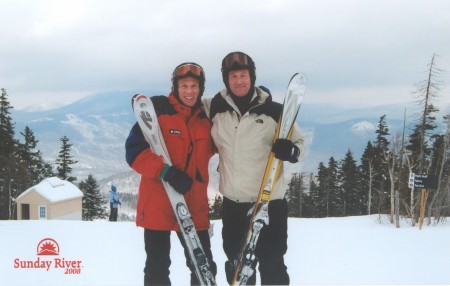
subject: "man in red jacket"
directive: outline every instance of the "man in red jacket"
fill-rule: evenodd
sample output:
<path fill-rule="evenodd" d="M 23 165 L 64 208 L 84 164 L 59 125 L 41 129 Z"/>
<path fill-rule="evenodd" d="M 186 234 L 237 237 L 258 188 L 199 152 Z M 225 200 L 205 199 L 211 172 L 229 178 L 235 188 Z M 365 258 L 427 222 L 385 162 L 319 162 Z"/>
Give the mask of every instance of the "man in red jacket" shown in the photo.
<path fill-rule="evenodd" d="M 199 237 L 214 274 L 216 274 L 216 266 L 213 260 L 208 230 L 210 226 L 207 188 L 209 179 L 208 172 L 208 163 L 214 152 L 214 145 L 210 134 L 211 124 L 201 107 L 201 97 L 203 93 L 205 84 L 205 78 L 203 70 L 197 63 L 183 63 L 176 67 L 172 75 L 172 92 L 167 96 L 155 96 L 151 98 L 154 105 L 161 131 L 173 166 L 166 165 L 161 157 L 151 151 L 137 123 L 133 127 L 126 141 L 126 158 L 128 163 L 141 177 L 137 207 L 136 224 L 144 228 L 145 249 L 147 256 L 144 272 L 144 285 L 151 285 L 161 284 L 170 285 L 169 273 L 170 259 L 170 232 L 175 230 L 185 250 L 186 262 L 191 271 L 191 285 L 199 284 L 179 227 L 168 197 L 161 180 L 168 182 L 177 192 L 183 194 L 193 219 Z"/>

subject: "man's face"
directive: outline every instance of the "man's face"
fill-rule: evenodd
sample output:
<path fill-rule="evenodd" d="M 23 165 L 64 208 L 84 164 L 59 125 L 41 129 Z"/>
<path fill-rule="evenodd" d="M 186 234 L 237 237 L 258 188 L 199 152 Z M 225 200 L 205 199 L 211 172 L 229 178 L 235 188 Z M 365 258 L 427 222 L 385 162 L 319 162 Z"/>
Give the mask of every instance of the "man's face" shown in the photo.
<path fill-rule="evenodd" d="M 199 81 L 196 79 L 192 77 L 187 77 L 178 80 L 178 92 L 180 99 L 185 105 L 190 107 L 194 106 L 197 102 L 200 92 Z"/>
<path fill-rule="evenodd" d="M 235 95 L 239 97 L 241 97 L 245 96 L 249 92 L 251 85 L 251 81 L 250 74 L 248 69 L 243 69 L 239 70 L 233 70 L 229 72 L 228 81 L 231 92 Z"/>

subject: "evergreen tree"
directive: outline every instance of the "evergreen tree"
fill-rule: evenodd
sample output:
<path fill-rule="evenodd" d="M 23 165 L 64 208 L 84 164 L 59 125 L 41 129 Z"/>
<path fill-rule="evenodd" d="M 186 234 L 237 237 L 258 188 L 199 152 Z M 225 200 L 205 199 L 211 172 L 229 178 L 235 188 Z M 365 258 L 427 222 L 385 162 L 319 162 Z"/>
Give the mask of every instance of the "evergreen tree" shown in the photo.
<path fill-rule="evenodd" d="M 307 200 L 308 203 L 305 202 L 305 217 L 319 217 L 319 196 L 318 185 L 316 184 L 315 177 L 313 173 L 310 174 L 309 183 L 309 193 L 307 197 L 306 196 Z"/>
<path fill-rule="evenodd" d="M 431 217 L 434 216 L 435 222 L 439 222 L 443 216 L 450 213 L 450 114 L 443 117 L 445 125 L 444 134 L 437 135 L 433 144 L 431 160 L 431 166 L 428 174 L 436 176 L 438 181 L 437 189 L 433 190 L 431 200 L 429 204 L 427 212 L 428 216 L 428 224 L 431 224 Z"/>
<path fill-rule="evenodd" d="M 221 195 L 219 194 L 217 194 L 214 200 L 214 202 L 212 206 L 210 207 L 209 218 L 213 220 L 222 218 L 222 214 L 223 200 Z"/>
<path fill-rule="evenodd" d="M 24 144 L 19 144 L 20 156 L 21 160 L 26 166 L 27 173 L 21 177 L 27 180 L 27 185 L 30 186 L 34 185 L 38 183 L 44 179 L 50 177 L 54 175 L 52 169 L 51 165 L 45 162 L 42 157 L 42 153 L 37 149 L 37 143 L 40 141 L 36 139 L 33 131 L 27 126 L 21 134 L 24 138 Z"/>
<path fill-rule="evenodd" d="M 373 180 L 375 173 L 374 165 L 375 149 L 370 141 L 367 144 L 363 154 L 361 157 L 360 176 L 360 186 L 362 191 L 366 190 L 366 197 L 367 199 L 365 204 L 366 208 L 365 209 L 363 205 L 360 213 L 365 214 L 371 214 L 373 206 Z"/>
<path fill-rule="evenodd" d="M 437 139 L 436 135 L 430 133 L 436 128 L 435 119 L 433 113 L 439 111 L 432 104 L 426 107 L 423 122 L 422 120 L 423 124 L 417 124 L 414 129 L 412 134 L 410 134 L 409 139 L 409 143 L 405 148 L 410 151 L 411 156 L 414 167 L 413 169 L 414 173 L 421 174 L 425 174 L 430 167 L 432 160 L 430 157 L 431 155 L 432 149 L 431 145 L 433 144 L 433 140 Z"/>
<path fill-rule="evenodd" d="M 362 215 L 361 211 L 362 209 L 361 205 L 365 202 L 364 198 L 364 194 L 361 190 L 359 182 L 359 173 L 357 167 L 356 162 L 353 158 L 352 152 L 349 149 L 345 157 L 341 162 L 339 170 L 339 178 L 344 195 L 344 210 L 345 215 L 351 216 L 356 215 Z"/>
<path fill-rule="evenodd" d="M 72 172 L 72 167 L 70 167 L 78 162 L 72 159 L 73 157 L 70 153 L 72 144 L 69 143 L 69 138 L 65 136 L 64 136 L 59 140 L 62 142 L 61 149 L 59 152 L 59 155 L 56 161 L 57 167 L 57 176 L 61 179 L 66 180 L 70 182 L 73 182 L 78 178 L 71 176 Z"/>
<path fill-rule="evenodd" d="M 344 209 L 344 199 L 343 192 L 338 179 L 338 164 L 336 160 L 332 157 L 330 157 L 327 170 L 328 178 L 327 176 L 328 199 L 328 212 L 327 216 L 333 216 L 331 217 L 341 216 L 345 216 Z"/>
<path fill-rule="evenodd" d="M 288 217 L 303 217 L 303 196 L 305 188 L 303 182 L 304 178 L 303 174 L 292 173 L 291 181 L 288 184 L 288 189 L 286 194 L 288 202 Z"/>
<path fill-rule="evenodd" d="M 371 194 L 374 196 L 375 203 L 377 207 L 378 212 L 389 209 L 389 201 L 386 195 L 390 183 L 388 171 L 388 165 L 386 161 L 389 151 L 389 142 L 386 137 L 390 135 L 388 127 L 386 121 L 386 114 L 380 117 L 377 130 L 376 131 L 376 139 L 373 146 L 374 147 L 373 162 L 374 172 L 373 181 L 375 192 Z"/>
<path fill-rule="evenodd" d="M 440 168 L 444 160 L 446 159 L 444 155 L 445 153 L 445 138 L 446 140 L 445 135 L 441 134 L 442 135 L 436 135 L 433 144 L 430 157 L 431 161 L 430 167 L 428 173 L 434 175 L 438 175 L 440 170 Z"/>
<path fill-rule="evenodd" d="M 315 204 L 317 211 L 317 217 L 327 217 L 329 214 L 329 199 L 328 176 L 328 171 L 323 162 L 319 163 L 317 178 L 317 183 L 315 195 Z"/>
<path fill-rule="evenodd" d="M 14 124 L 12 120 L 10 109 L 14 108 L 10 104 L 6 90 L 7 89 L 1 88 L 0 105 L 0 179 L 0 220 L 12 219 L 12 216 L 14 192 L 17 188 L 15 187 L 18 168 L 17 151 L 17 142 L 14 138 Z"/>
<path fill-rule="evenodd" d="M 99 186 L 96 179 L 92 175 L 88 175 L 88 177 L 85 181 L 81 181 L 78 186 L 83 193 L 82 206 L 82 219 L 86 221 L 92 221 L 95 219 L 102 219 L 108 216 L 106 208 L 105 210 L 105 205 L 107 202 L 100 193 Z"/>

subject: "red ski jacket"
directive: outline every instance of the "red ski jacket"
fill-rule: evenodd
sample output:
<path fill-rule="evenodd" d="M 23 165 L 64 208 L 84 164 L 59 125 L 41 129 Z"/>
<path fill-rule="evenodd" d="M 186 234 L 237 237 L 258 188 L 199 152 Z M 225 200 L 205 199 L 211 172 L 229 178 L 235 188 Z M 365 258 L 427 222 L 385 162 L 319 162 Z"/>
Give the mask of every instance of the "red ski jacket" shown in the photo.
<path fill-rule="evenodd" d="M 186 172 L 193 180 L 193 186 L 184 196 L 197 230 L 207 230 L 210 225 L 208 214 L 209 210 L 207 188 L 209 179 L 208 170 L 208 163 L 215 151 L 210 131 L 211 123 L 201 108 L 193 109 L 180 104 L 172 93 L 168 96 L 155 96 L 151 98 L 154 105 L 160 127 L 172 164 L 176 167 Z M 180 230 L 169 200 L 160 178 L 160 174 L 164 166 L 162 157 L 152 152 L 144 138 L 137 122 L 133 127 L 126 141 L 126 158 L 128 163 L 141 177 L 137 206 L 136 225 L 153 230 Z"/>

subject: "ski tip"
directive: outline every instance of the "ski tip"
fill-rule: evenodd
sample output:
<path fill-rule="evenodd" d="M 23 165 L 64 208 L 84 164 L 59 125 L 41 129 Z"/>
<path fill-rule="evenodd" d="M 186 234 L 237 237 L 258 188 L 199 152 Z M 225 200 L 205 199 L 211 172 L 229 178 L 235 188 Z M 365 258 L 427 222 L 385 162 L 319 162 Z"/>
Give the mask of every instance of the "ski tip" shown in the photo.
<path fill-rule="evenodd" d="M 292 76 L 290 81 L 296 80 L 297 81 L 304 85 L 306 85 L 308 81 L 308 77 L 307 77 L 306 73 L 300 72 L 298 72 L 296 73 Z"/>
<path fill-rule="evenodd" d="M 304 94 L 307 88 L 308 82 L 308 78 L 306 74 L 307 73 L 299 72 L 293 75 L 289 83 L 289 85 L 294 87 L 299 90 L 301 94 Z"/>

